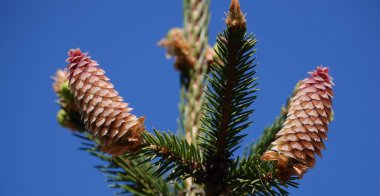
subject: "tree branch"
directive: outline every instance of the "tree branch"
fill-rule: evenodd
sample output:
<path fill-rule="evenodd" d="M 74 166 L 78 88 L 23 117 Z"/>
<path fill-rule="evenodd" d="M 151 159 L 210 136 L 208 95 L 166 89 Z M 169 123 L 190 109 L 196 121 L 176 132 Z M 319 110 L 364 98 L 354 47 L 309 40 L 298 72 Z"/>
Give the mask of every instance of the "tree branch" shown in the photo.
<path fill-rule="evenodd" d="M 201 145 L 205 151 L 206 174 L 204 178 L 205 187 L 207 195 L 225 195 L 229 193 L 228 186 L 228 174 L 231 168 L 232 162 L 231 156 L 235 150 L 239 147 L 239 143 L 245 135 L 239 133 L 251 124 L 248 120 L 253 111 L 248 109 L 256 97 L 252 94 L 257 92 L 253 69 L 255 65 L 252 65 L 254 58 L 252 58 L 254 52 L 253 48 L 256 42 L 252 35 L 246 36 L 246 24 L 244 16 L 240 9 L 238 1 L 233 0 L 226 21 L 227 29 L 217 37 L 217 57 L 214 57 L 214 62 L 211 67 L 210 74 L 208 80 L 209 84 L 205 90 L 206 98 L 205 110 L 201 129 L 205 134 Z"/>
<path fill-rule="evenodd" d="M 171 133 L 160 132 L 154 129 L 154 135 L 148 132 L 144 132 L 143 135 L 144 141 L 140 150 L 137 151 L 128 155 L 128 157 L 133 159 L 140 158 L 145 160 L 146 162 L 153 161 L 153 165 L 158 167 L 154 174 L 157 176 L 161 176 L 171 170 L 173 171 L 166 177 L 166 180 L 183 180 L 189 177 L 196 177 L 202 174 L 204 169 L 203 164 L 203 156 L 200 150 L 194 144 L 189 144 L 186 140 L 178 138 L 178 137 Z"/>

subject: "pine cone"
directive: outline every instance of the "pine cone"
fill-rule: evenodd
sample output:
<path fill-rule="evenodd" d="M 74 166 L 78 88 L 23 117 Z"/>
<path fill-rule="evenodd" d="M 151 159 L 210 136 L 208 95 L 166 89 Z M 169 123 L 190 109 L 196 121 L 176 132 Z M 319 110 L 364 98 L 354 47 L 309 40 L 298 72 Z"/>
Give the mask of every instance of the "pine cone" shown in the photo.
<path fill-rule="evenodd" d="M 69 84 L 71 91 L 74 95 L 76 104 L 79 110 L 86 129 L 92 134 L 94 138 L 98 138 L 102 147 L 101 150 L 114 155 L 120 155 L 130 151 L 136 150 L 142 140 L 140 133 L 145 130 L 143 117 L 139 118 L 129 112 L 133 109 L 127 107 L 127 103 L 123 102 L 123 98 L 119 96 L 113 85 L 105 75 L 105 71 L 98 67 L 98 63 L 90 58 L 87 53 L 83 53 L 78 49 L 68 51 L 69 58 L 67 59 L 69 72 Z"/>
<path fill-rule="evenodd" d="M 307 169 L 314 167 L 316 158 L 315 154 L 321 157 L 321 150 L 325 148 L 323 140 L 327 140 L 328 125 L 331 121 L 332 109 L 331 111 L 333 93 L 332 88 L 334 84 L 328 73 L 329 69 L 321 66 L 309 73 L 311 76 L 303 80 L 297 90 L 297 92 L 291 100 L 287 118 L 283 125 L 283 127 L 276 135 L 276 140 L 271 144 L 275 145 L 260 158 L 263 160 L 274 160 L 278 162 L 277 166 L 278 172 L 277 174 L 280 179 L 287 180 L 292 175 L 297 175 L 301 178 Z"/>

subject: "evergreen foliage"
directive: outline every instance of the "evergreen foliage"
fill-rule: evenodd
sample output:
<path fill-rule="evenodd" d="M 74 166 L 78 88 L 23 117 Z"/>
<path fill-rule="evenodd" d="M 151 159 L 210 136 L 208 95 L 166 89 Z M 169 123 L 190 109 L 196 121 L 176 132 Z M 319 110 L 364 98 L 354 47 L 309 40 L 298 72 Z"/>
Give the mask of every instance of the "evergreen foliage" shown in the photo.
<path fill-rule="evenodd" d="M 160 132 L 156 130 L 154 130 L 155 135 L 148 132 L 143 133 L 143 137 L 145 142 L 144 146 L 139 151 L 129 154 L 128 157 L 130 159 L 137 160 L 135 159 L 143 160 L 144 163 L 152 161 L 153 163 L 150 168 L 156 167 L 157 168 L 153 174 L 158 177 L 163 175 L 170 171 L 172 172 L 166 177 L 166 181 L 175 180 L 182 180 L 188 177 L 198 175 L 202 172 L 202 167 L 203 157 L 200 150 L 194 145 L 189 143 L 184 139 L 178 137 L 171 133 Z"/>
<path fill-rule="evenodd" d="M 238 158 L 232 165 L 232 169 L 229 175 L 230 183 L 229 181 L 229 186 L 234 194 L 235 195 L 288 195 L 286 188 L 289 186 L 298 187 L 298 183 L 293 180 L 297 179 L 293 177 L 284 183 L 275 178 L 275 172 L 276 168 L 274 164 L 268 163 L 264 163 L 260 160 L 258 156 L 253 156 L 249 157 Z"/>
<path fill-rule="evenodd" d="M 177 195 L 183 188 L 182 184 L 169 184 L 161 177 L 154 175 L 156 171 L 149 168 L 152 168 L 152 164 L 141 159 L 130 160 L 125 156 L 118 156 L 113 157 L 100 151 L 98 140 L 93 140 L 89 133 L 74 133 L 75 136 L 83 140 L 81 149 L 100 159 L 107 164 L 96 166 L 97 169 L 106 174 L 107 180 L 110 183 L 108 187 L 119 189 L 116 193 L 118 195 L 127 195 L 154 196 L 162 194 L 163 195 Z"/>
<path fill-rule="evenodd" d="M 58 71 L 54 88 L 59 98 L 61 109 L 58 114 L 60 124 L 74 131 L 74 135 L 83 140 L 81 149 L 102 160 L 106 164 L 95 167 L 106 174 L 110 187 L 119 189 L 117 194 L 126 195 L 283 195 L 289 195 L 286 189 L 290 187 L 299 187 L 296 181 L 299 177 L 294 175 L 285 180 L 278 177 L 278 163 L 274 161 L 264 161 L 260 159 L 264 152 L 270 149 L 277 133 L 281 130 L 288 116 L 289 105 L 291 97 L 287 99 L 286 105 L 282 107 L 280 115 L 274 120 L 273 124 L 265 128 L 262 135 L 244 154 L 233 160 L 233 155 L 240 146 L 241 141 L 248 135 L 242 132 L 253 123 L 250 118 L 254 111 L 251 107 L 256 98 L 257 88 L 256 67 L 254 54 L 256 41 L 255 36 L 247 32 L 245 16 L 241 11 L 238 0 L 232 0 L 226 20 L 226 27 L 217 37 L 212 61 L 207 60 L 208 42 L 208 27 L 210 18 L 209 7 L 210 0 L 184 0 L 184 21 L 183 32 L 183 43 L 192 43 L 186 50 L 191 50 L 186 58 L 197 60 L 192 66 L 188 61 L 180 67 L 180 98 L 178 128 L 178 134 L 153 130 L 153 133 L 147 131 L 133 132 L 133 137 L 124 137 L 126 143 L 136 141 L 134 146 L 117 156 L 102 152 L 103 143 L 90 134 L 90 130 L 86 130 L 81 118 L 84 110 L 88 108 L 84 103 L 79 108 L 75 100 L 77 94 L 86 94 L 83 90 L 87 80 L 80 80 L 71 87 L 76 93 L 70 90 L 65 74 L 77 75 L 79 71 L 72 69 L 70 73 Z M 109 92 L 115 91 L 112 84 L 108 87 L 100 90 L 96 96 L 106 96 L 107 104 L 101 101 L 95 104 L 102 105 L 105 109 L 90 113 L 93 117 L 103 112 L 114 103 Z M 109 115 L 104 115 L 104 120 L 99 119 L 99 127 L 107 120 L 108 125 L 118 132 L 116 122 L 120 119 L 107 119 Z M 127 122 L 135 118 L 120 115 Z M 116 105 L 126 104 L 120 99 Z M 93 82 L 94 88 L 98 88 L 99 83 Z M 76 55 L 73 59 L 77 61 L 81 57 Z M 176 63 L 180 63 L 182 57 L 178 57 Z M 138 125 L 144 129 L 143 123 Z M 96 62 L 90 59 L 86 59 L 90 62 Z M 103 136 L 111 133 L 104 132 Z M 182 45 L 176 45 L 177 49 Z"/>
<path fill-rule="evenodd" d="M 206 192 L 211 195 L 217 195 L 228 193 L 227 184 L 228 180 L 227 177 L 232 164 L 231 157 L 234 151 L 238 148 L 241 141 L 246 135 L 240 133 L 251 124 L 248 117 L 254 112 L 249 107 L 254 101 L 256 97 L 254 94 L 257 90 L 254 66 L 255 67 L 253 56 L 254 52 L 253 48 L 256 42 L 252 34 L 246 35 L 245 21 L 237 21 L 245 25 L 237 26 L 227 24 L 227 28 L 218 35 L 216 50 L 217 55 L 214 59 L 208 79 L 209 85 L 205 88 L 206 98 L 205 111 L 202 120 L 201 130 L 204 134 L 202 143 L 200 143 L 205 152 L 206 174 L 204 181 L 206 185 Z M 235 14 L 231 9 L 229 15 Z"/>

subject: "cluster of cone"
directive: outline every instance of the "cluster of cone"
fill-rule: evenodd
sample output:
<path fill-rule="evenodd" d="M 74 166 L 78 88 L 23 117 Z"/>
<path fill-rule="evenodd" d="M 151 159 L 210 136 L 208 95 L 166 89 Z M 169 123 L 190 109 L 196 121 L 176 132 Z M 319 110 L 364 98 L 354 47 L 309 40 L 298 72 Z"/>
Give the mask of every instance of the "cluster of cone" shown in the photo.
<path fill-rule="evenodd" d="M 291 100 L 287 118 L 283 125 L 283 127 L 276 135 L 276 140 L 272 143 L 273 147 L 262 155 L 261 159 L 266 160 L 277 161 L 277 175 L 280 179 L 287 180 L 290 176 L 295 175 L 301 177 L 310 168 L 314 167 L 315 163 L 316 155 L 322 156 L 321 151 L 325 148 L 323 140 L 327 140 L 328 125 L 331 121 L 332 109 L 331 110 L 333 94 L 332 87 L 334 84 L 329 74 L 328 68 L 324 67 L 318 67 L 315 71 L 309 72 L 310 76 L 302 81 L 299 86 L 295 95 Z"/>
<path fill-rule="evenodd" d="M 142 141 L 141 132 L 145 130 L 144 124 L 144 118 L 138 118 L 129 112 L 133 109 L 126 107 L 129 105 L 124 102 L 122 98 L 115 89 L 113 85 L 105 75 L 105 71 L 98 67 L 97 62 L 91 59 L 86 53 L 83 53 L 78 49 L 68 51 L 69 58 L 66 60 L 68 63 L 68 83 L 72 94 L 74 94 L 74 102 L 78 109 L 86 130 L 90 132 L 94 138 L 99 139 L 101 146 L 101 150 L 110 154 L 119 155 L 136 149 Z"/>

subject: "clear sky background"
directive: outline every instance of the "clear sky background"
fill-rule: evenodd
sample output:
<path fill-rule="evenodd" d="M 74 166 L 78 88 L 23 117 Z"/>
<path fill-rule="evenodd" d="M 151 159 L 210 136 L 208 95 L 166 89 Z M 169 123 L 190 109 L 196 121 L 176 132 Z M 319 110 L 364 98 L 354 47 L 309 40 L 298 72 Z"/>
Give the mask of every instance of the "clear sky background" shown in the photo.
<path fill-rule="evenodd" d="M 173 69 L 172 62 L 165 59 L 165 50 L 156 46 L 156 42 L 162 38 L 170 28 L 182 25 L 182 0 L 153 1 L 103 0 L 67 0 L 63 1 L 45 0 L 0 0 L 0 101 L 1 105 L 0 120 L 1 127 L 0 196 L 24 196 L 111 195 L 116 191 L 106 187 L 104 174 L 92 167 L 100 163 L 97 159 L 78 149 L 80 140 L 72 136 L 68 130 L 60 127 L 56 121 L 56 113 L 59 107 L 55 102 L 56 97 L 52 90 L 50 77 L 59 68 L 66 67 L 67 49 L 79 47 L 90 54 L 106 71 L 119 92 L 132 106 L 136 115 L 146 115 L 147 129 L 176 130 L 176 124 L 179 88 L 177 72 Z M 336 83 L 334 100 L 335 120 L 330 126 L 329 139 L 323 159 L 318 159 L 316 168 L 307 173 L 300 183 L 300 188 L 289 190 L 294 195 L 379 195 L 380 187 L 380 94 L 379 90 L 380 16 L 380 0 L 322 0 L 316 1 L 294 0 L 241 0 L 243 12 L 247 12 L 248 30 L 258 37 L 257 52 L 259 87 L 258 99 L 252 107 L 257 110 L 252 117 L 254 125 L 246 130 L 249 135 L 241 145 L 246 146 L 261 134 L 263 127 L 270 124 L 298 80 L 305 78 L 310 70 L 321 64 L 329 66 Z M 222 19 L 230 2 L 213 0 L 211 5 L 212 17 L 210 31 L 210 43 L 214 45 L 216 35 L 224 26 Z"/>

